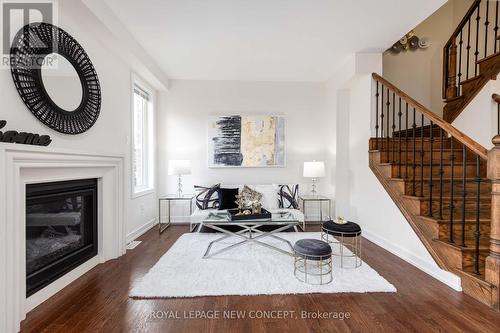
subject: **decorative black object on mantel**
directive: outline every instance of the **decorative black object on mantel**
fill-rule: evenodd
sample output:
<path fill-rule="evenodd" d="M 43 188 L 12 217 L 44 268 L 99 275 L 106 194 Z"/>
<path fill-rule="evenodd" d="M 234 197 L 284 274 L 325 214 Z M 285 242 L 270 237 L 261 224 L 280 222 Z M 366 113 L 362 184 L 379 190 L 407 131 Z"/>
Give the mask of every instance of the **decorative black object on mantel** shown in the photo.
<path fill-rule="evenodd" d="M 49 127 L 64 134 L 81 134 L 93 126 L 99 116 L 101 104 L 101 97 L 100 86 L 97 74 L 88 56 L 80 44 L 64 30 L 47 23 L 32 23 L 21 28 L 15 37 L 11 47 L 11 72 L 17 90 L 23 101 L 36 118 Z M 81 101 L 75 110 L 67 110 L 56 104 L 47 92 L 42 79 L 42 59 L 53 53 L 62 56 L 71 64 L 78 75 L 81 84 L 82 96 Z"/>
<path fill-rule="evenodd" d="M 4 132 L 0 131 L 0 142 L 21 144 L 41 146 L 48 146 L 52 141 L 49 135 L 42 135 L 24 132 L 12 131 L 8 131 Z M 4 120 L 0 120 L 0 129 L 6 126 L 7 122 Z"/>

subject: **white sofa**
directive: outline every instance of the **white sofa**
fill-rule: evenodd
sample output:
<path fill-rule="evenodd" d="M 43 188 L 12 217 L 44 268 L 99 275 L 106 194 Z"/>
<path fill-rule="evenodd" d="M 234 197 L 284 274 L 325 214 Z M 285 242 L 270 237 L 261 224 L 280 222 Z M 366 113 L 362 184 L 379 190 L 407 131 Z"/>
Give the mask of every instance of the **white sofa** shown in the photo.
<path fill-rule="evenodd" d="M 304 230 L 304 213 L 298 209 L 284 208 L 279 208 L 278 202 L 279 194 L 279 186 L 274 184 L 268 185 L 247 185 L 248 187 L 263 194 L 262 202 L 263 208 L 274 214 L 282 212 L 290 212 L 296 220 L 302 224 L 302 229 Z M 199 209 L 197 206 L 190 217 L 190 229 L 192 232 L 195 228 L 198 232 L 201 230 L 202 222 L 207 219 L 209 214 L 215 212 L 221 212 L 221 210 L 215 209 Z M 221 188 L 238 188 L 240 193 L 244 186 L 245 185 L 221 185 Z"/>

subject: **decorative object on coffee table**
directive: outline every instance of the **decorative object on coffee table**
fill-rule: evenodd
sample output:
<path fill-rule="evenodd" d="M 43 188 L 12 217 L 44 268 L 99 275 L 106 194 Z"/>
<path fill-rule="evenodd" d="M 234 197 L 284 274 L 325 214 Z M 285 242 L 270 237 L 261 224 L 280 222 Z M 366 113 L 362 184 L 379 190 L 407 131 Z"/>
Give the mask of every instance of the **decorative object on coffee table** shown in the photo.
<path fill-rule="evenodd" d="M 354 259 L 354 268 L 360 267 L 362 263 L 361 257 L 362 241 L 362 232 L 360 226 L 354 222 L 337 223 L 331 220 L 323 223 L 321 233 L 321 239 L 329 243 L 338 244 L 339 248 L 338 252 L 334 252 L 333 255 L 340 256 L 342 269 L 344 266 L 344 258 L 350 258 Z M 344 246 L 349 251 L 346 253 Z"/>
<path fill-rule="evenodd" d="M 21 28 L 14 38 L 10 52 L 11 68 L 11 74 L 17 90 L 22 100 L 34 116 L 45 125 L 59 132 L 66 134 L 80 134 L 91 128 L 98 118 L 101 106 L 101 93 L 98 77 L 91 61 L 82 46 L 70 35 L 66 31 L 47 23 L 32 23 Z M 53 94 L 49 95 L 45 74 L 46 70 L 42 69 L 42 65 L 47 63 L 46 57 L 57 57 L 59 65 L 66 62 L 69 69 L 76 71 L 75 80 L 81 85 L 77 96 L 66 96 L 65 101 L 69 97 L 77 100 L 75 106 L 70 109 L 54 99 Z M 65 94 L 69 94 L 69 86 L 65 85 Z"/>
<path fill-rule="evenodd" d="M 312 197 L 317 195 L 316 188 L 316 183 L 318 178 L 324 177 L 325 173 L 325 166 L 323 161 L 312 161 L 310 162 L 304 162 L 303 172 L 303 176 L 306 178 L 311 178 L 312 184 L 312 189 L 311 193 Z"/>
<path fill-rule="evenodd" d="M 332 272 L 332 249 L 328 243 L 317 239 L 303 239 L 296 242 L 294 246 L 294 275 L 299 281 L 315 285 L 321 285 L 330 283 L 333 279 Z"/>
<path fill-rule="evenodd" d="M 169 160 L 168 163 L 168 175 L 176 175 L 178 178 L 178 186 L 177 193 L 178 197 L 182 197 L 182 175 L 187 175 L 191 174 L 191 164 L 189 160 Z"/>
<path fill-rule="evenodd" d="M 272 214 L 268 211 L 265 209 L 261 209 L 257 212 L 254 212 L 250 210 L 245 210 L 242 212 L 239 211 L 239 209 L 229 209 L 228 212 L 230 215 L 232 221 L 241 220 L 261 220 L 270 219 L 272 218 Z"/>

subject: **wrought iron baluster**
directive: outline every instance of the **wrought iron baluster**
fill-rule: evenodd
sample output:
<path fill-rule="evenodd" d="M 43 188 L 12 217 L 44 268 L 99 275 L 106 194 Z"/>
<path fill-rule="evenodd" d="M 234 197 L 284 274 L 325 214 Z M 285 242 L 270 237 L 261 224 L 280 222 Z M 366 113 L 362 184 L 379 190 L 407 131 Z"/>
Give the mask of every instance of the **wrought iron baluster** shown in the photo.
<path fill-rule="evenodd" d="M 401 109 L 401 97 L 399 97 L 399 103 L 398 122 L 399 139 L 398 150 L 398 178 L 401 178 L 401 168 L 402 164 L 401 157 L 402 149 L 401 144 L 402 146 L 401 119 L 402 114 Z"/>
<path fill-rule="evenodd" d="M 467 165 L 467 153 L 465 145 L 462 144 L 463 163 L 462 182 L 462 224 L 461 243 L 461 247 L 465 247 L 465 224 L 466 204 L 466 198 L 467 194 L 466 187 Z"/>
<path fill-rule="evenodd" d="M 408 129 L 409 131 L 408 122 L 408 104 L 406 101 L 405 116 L 405 120 L 406 124 L 405 131 L 405 178 L 408 178 L 408 161 L 409 157 L 408 142 Z"/>
<path fill-rule="evenodd" d="M 444 129 L 440 128 L 440 154 L 439 175 L 440 178 L 439 183 L 440 188 L 439 193 L 439 219 L 443 220 L 443 176 L 444 172 L 443 165 L 443 149 L 444 143 L 443 130 Z"/>
<path fill-rule="evenodd" d="M 412 196 L 416 196 L 416 150 L 415 152 L 416 146 L 416 126 L 417 128 L 416 121 L 416 110 L 417 109 L 413 108 L 413 126 L 412 124 L 413 131 L 413 135 L 412 156 Z"/>
<path fill-rule="evenodd" d="M 379 148 L 379 141 L 378 143 L 379 137 L 379 83 L 377 80 L 376 82 L 376 123 L 375 127 L 376 131 L 376 150 L 380 149 Z"/>
<path fill-rule="evenodd" d="M 471 47 L 470 43 L 471 27 L 471 20 L 469 17 L 468 21 L 468 25 L 467 44 L 467 48 L 466 46 L 467 53 L 466 72 L 466 79 L 469 79 L 470 57 L 470 51 Z"/>
<path fill-rule="evenodd" d="M 433 134 L 433 123 L 431 120 L 430 125 L 430 168 L 429 189 L 429 216 L 433 218 L 433 211 L 432 207 L 433 203 L 433 151 L 433 141 L 434 143 Z"/>
<path fill-rule="evenodd" d="M 490 22 L 489 21 L 489 0 L 487 0 L 486 3 L 486 16 L 484 26 L 485 24 L 485 38 L 484 53 L 484 57 L 486 57 L 488 53 L 487 53 L 488 35 L 488 27 Z"/>
<path fill-rule="evenodd" d="M 475 237 L 475 257 L 474 268 L 475 274 L 480 275 L 479 266 L 479 250 L 480 234 L 481 236 L 480 229 L 480 201 L 481 179 L 481 171 L 480 173 L 481 161 L 479 154 L 476 157 L 476 181 L 477 185 L 476 202 L 476 222 L 474 235 Z"/>
<path fill-rule="evenodd" d="M 450 136 L 450 142 L 451 154 L 450 159 L 451 165 L 450 188 L 450 197 L 449 208 L 450 212 L 449 225 L 449 232 L 450 230 L 449 241 L 450 243 L 454 243 L 454 234 L 453 236 L 454 228 L 454 193 L 454 163 L 455 159 L 454 142 L 454 138 Z"/>
<path fill-rule="evenodd" d="M 389 156 L 390 150 L 389 146 L 390 146 L 390 100 L 390 92 L 388 87 L 387 89 L 387 99 L 386 103 L 387 107 L 387 112 L 386 116 L 387 116 L 386 124 L 387 128 L 386 133 L 386 144 L 387 148 L 386 153 L 386 162 L 390 162 Z"/>
<path fill-rule="evenodd" d="M 463 28 L 460 32 L 459 48 L 459 52 L 458 71 L 458 76 L 457 74 L 458 80 L 458 95 L 460 96 L 462 92 L 460 82 L 461 84 L 462 70 L 462 56 L 463 38 Z"/>
<path fill-rule="evenodd" d="M 423 114 L 421 114 L 421 135 L 420 160 L 420 197 L 423 197 L 423 187 L 424 167 L 424 131 L 425 119 Z"/>
<path fill-rule="evenodd" d="M 392 98 L 392 141 L 392 150 L 391 163 L 395 164 L 395 146 L 394 137 L 396 125 L 395 124 L 396 119 L 395 114 L 395 94 L 393 91 Z"/>
<path fill-rule="evenodd" d="M 495 24 L 494 31 L 495 35 L 494 44 L 494 53 L 498 52 L 497 51 L 498 37 L 499 24 L 498 26 L 499 8 L 499 2 L 498 0 L 496 1 L 495 10 Z"/>
<path fill-rule="evenodd" d="M 381 88 L 382 88 L 381 91 L 382 91 L 381 96 L 381 133 L 380 138 L 382 145 L 381 143 L 381 147 L 383 147 L 384 134 L 384 116 L 385 118 L 384 111 L 384 86 L 382 83 Z"/>
<path fill-rule="evenodd" d="M 477 76 L 478 70 L 478 66 L 479 46 L 479 37 L 480 17 L 480 3 L 479 1 L 477 9 L 476 24 L 476 42 L 474 56 L 475 54 L 475 58 L 474 69 L 475 67 L 474 74 L 475 72 L 474 76 Z"/>

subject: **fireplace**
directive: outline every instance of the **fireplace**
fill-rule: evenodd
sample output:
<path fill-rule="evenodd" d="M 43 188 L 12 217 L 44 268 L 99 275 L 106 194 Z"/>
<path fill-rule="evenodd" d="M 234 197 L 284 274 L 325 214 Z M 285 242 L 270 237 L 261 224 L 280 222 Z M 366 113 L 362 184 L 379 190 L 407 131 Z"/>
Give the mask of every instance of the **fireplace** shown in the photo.
<path fill-rule="evenodd" d="M 92 179 L 79 180 L 26 185 L 26 295 L 30 296 L 71 270 L 93 257 L 97 254 L 97 179 Z"/>

